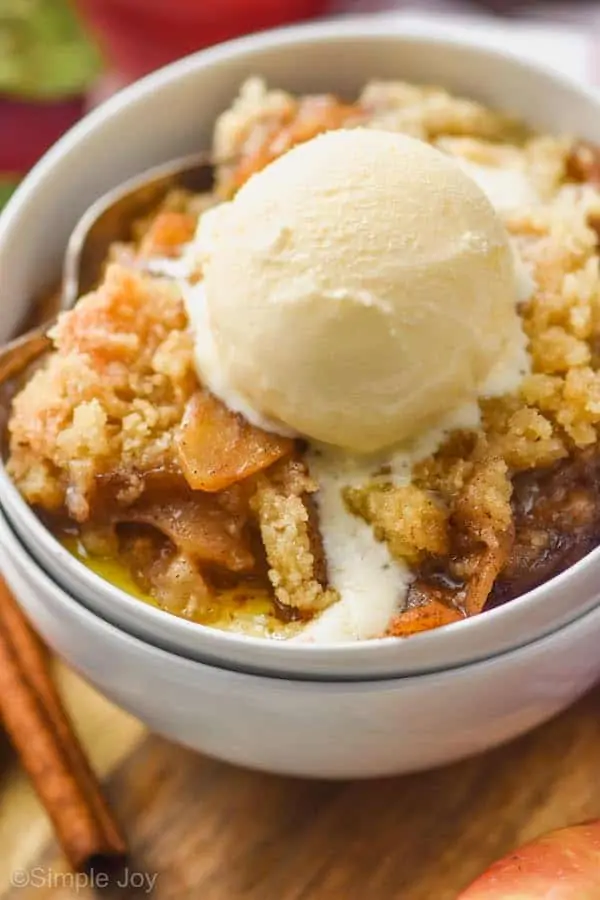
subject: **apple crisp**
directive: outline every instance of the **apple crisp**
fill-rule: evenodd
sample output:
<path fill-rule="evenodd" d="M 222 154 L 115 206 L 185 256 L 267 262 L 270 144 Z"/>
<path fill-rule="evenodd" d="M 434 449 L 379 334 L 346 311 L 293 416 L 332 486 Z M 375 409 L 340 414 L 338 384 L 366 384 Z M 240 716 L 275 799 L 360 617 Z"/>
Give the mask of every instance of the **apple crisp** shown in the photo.
<path fill-rule="evenodd" d="M 55 533 L 88 564 L 102 571 L 102 560 L 118 564 L 142 596 L 169 611 L 201 623 L 263 636 L 292 637 L 340 601 L 320 524 L 322 484 L 305 442 L 264 431 L 229 410 L 198 381 L 190 325 L 177 279 L 149 263 L 181 259 L 192 241 L 199 217 L 221 199 L 231 197 L 250 176 L 291 147 L 327 130 L 359 126 L 402 132 L 429 142 L 454 157 L 494 200 L 532 287 L 519 308 L 531 364 L 516 393 L 480 399 L 476 424 L 444 431 L 433 452 L 413 455 L 410 476 L 398 478 L 377 459 L 362 479 L 340 480 L 339 494 L 346 511 L 407 574 L 405 592 L 382 634 L 405 636 L 461 620 L 521 595 L 573 564 L 600 541 L 600 287 L 598 245 L 600 230 L 600 152 L 573 137 L 535 134 L 512 118 L 438 88 L 374 81 L 352 103 L 331 95 L 296 97 L 252 79 L 215 125 L 215 158 L 229 160 L 217 167 L 214 194 L 199 197 L 175 191 L 149 221 L 135 223 L 130 244 L 114 246 L 101 284 L 61 318 L 52 334 L 53 350 L 13 400 L 8 470 L 22 494 Z"/>

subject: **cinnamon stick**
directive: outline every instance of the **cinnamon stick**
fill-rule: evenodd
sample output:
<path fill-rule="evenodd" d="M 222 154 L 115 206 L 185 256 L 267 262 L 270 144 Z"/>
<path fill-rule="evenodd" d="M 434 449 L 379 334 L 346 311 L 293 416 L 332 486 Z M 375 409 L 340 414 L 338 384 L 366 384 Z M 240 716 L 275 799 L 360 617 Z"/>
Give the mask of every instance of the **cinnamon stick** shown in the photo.
<path fill-rule="evenodd" d="M 70 864 L 76 871 L 112 866 L 123 861 L 127 851 L 126 842 L 110 811 L 60 698 L 52 677 L 47 652 L 30 627 L 4 582 L 0 578 L 0 718 L 54 826 L 57 837 Z"/>

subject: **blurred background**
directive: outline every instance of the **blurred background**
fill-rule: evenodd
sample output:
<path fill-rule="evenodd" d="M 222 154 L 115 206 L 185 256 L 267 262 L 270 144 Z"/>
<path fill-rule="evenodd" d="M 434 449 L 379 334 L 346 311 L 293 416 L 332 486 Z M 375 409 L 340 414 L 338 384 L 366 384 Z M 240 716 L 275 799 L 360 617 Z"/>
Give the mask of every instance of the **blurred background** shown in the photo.
<path fill-rule="evenodd" d="M 536 44 L 554 59 L 570 52 L 574 67 L 583 65 L 577 35 L 586 36 L 586 77 L 592 78 L 600 57 L 600 2 L 575 0 L 401 0 L 0 0 L 0 208 L 21 178 L 47 148 L 86 111 L 120 87 L 165 64 L 190 52 L 246 33 L 321 16 L 395 11 L 400 15 L 416 15 L 425 21 L 462 21 L 462 27 L 481 28 L 483 24 L 515 23 L 514 36 L 518 40 L 518 23 L 553 25 L 555 33 L 572 40 L 557 53 L 550 50 L 551 33 L 543 29 L 527 34 L 528 49 L 535 50 Z"/>

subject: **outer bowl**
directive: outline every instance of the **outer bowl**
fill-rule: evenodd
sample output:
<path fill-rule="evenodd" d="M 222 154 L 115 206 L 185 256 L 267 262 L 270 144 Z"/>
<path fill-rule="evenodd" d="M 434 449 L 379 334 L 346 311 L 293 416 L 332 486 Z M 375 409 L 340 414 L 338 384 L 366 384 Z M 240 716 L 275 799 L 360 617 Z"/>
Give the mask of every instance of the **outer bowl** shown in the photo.
<path fill-rule="evenodd" d="M 214 119 L 230 102 L 244 77 L 260 72 L 273 84 L 296 90 L 332 90 L 353 94 L 368 78 L 402 78 L 441 84 L 513 111 L 547 130 L 572 132 L 600 143 L 600 102 L 595 94 L 559 75 L 504 53 L 484 49 L 467 40 L 404 35 L 390 20 L 358 19 L 299 27 L 249 37 L 191 56 L 145 79 L 113 98 L 75 127 L 40 162 L 18 190 L 0 220 L 0 264 L 3 292 L 12 302 L 0 308 L 0 341 L 10 335 L 22 318 L 31 298 L 57 273 L 68 235 L 78 217 L 101 193 L 147 167 L 207 145 Z M 0 465 L 0 504 L 28 550 L 59 584 L 90 610 L 135 636 L 180 655 L 234 669 L 307 678 L 360 679 L 439 670 L 495 655 L 548 634 L 597 605 L 600 599 L 600 551 L 595 551 L 563 575 L 505 606 L 471 620 L 405 640 L 384 639 L 357 644 L 318 646 L 283 643 L 229 635 L 187 622 L 140 603 L 89 572 L 60 547 L 28 509 Z"/>
<path fill-rule="evenodd" d="M 489 660 L 438 673 L 404 678 L 356 682 L 340 681 L 318 682 L 265 677 L 213 667 L 161 650 L 130 635 L 93 614 L 51 580 L 33 560 L 0 513 L 0 552 L 4 574 L 36 628 L 60 655 L 107 696 L 146 723 L 154 731 L 197 750 L 240 765 L 281 774 L 323 778 L 355 778 L 387 776 L 442 765 L 500 744 L 543 722 L 576 699 L 600 674 L 600 606 L 547 637 Z"/>

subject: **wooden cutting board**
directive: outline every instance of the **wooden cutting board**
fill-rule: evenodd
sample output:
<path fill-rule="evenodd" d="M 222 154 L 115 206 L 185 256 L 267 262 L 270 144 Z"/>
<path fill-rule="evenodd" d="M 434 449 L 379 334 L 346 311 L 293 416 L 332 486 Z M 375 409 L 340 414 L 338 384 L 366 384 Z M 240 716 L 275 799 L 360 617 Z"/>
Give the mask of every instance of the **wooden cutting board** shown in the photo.
<path fill-rule="evenodd" d="M 104 701 L 71 674 L 61 670 L 61 684 L 82 735 L 97 768 L 104 773 L 109 799 L 128 832 L 133 852 L 129 873 L 94 895 L 90 887 L 68 873 L 51 838 L 49 826 L 7 746 L 0 745 L 0 900 L 90 900 L 94 897 L 213 900 L 455 900 L 458 891 L 494 859 L 540 832 L 600 815 L 600 687 L 570 711 L 535 732 L 486 755 L 433 772 L 374 782 L 342 783 L 311 782 L 273 777 L 236 769 L 147 735 L 142 726 Z"/>

